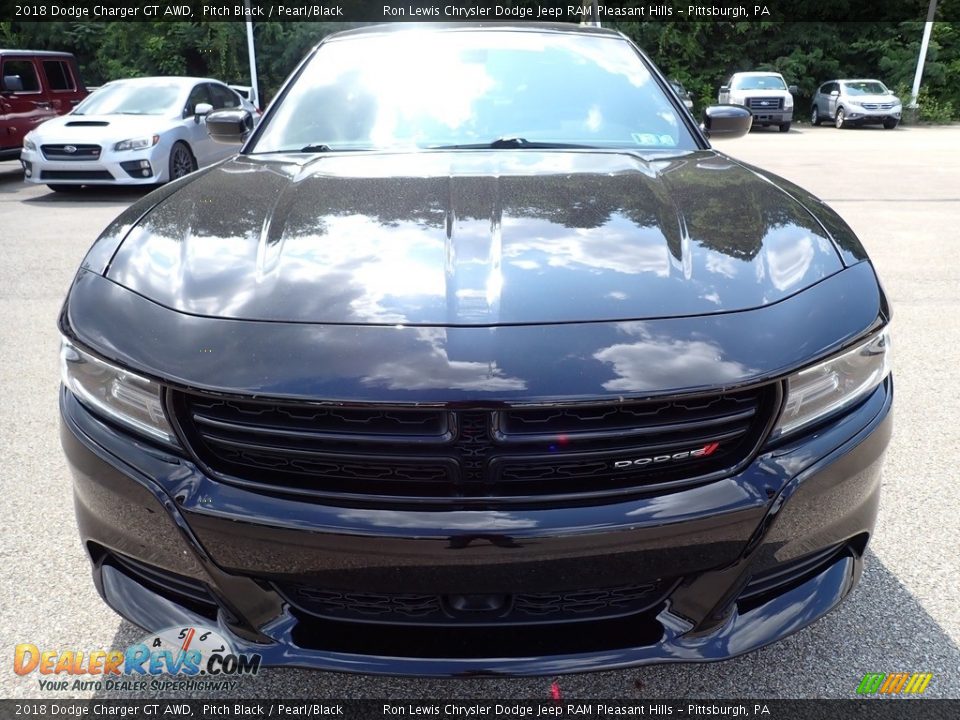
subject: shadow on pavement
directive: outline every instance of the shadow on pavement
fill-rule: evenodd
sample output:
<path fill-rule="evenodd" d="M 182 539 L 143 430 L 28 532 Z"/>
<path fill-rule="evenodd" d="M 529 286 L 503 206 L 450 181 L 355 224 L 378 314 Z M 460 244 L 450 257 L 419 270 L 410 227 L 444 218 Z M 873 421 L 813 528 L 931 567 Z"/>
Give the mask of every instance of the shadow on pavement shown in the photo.
<path fill-rule="evenodd" d="M 14 193 L 23 186 L 23 171 L 18 161 L 5 161 L 0 163 L 0 193 Z"/>
<path fill-rule="evenodd" d="M 768 127 L 758 126 L 752 127 L 749 132 L 752 135 L 761 135 L 770 134 L 780 136 L 778 135 L 795 134 L 803 134 L 804 129 L 794 124 L 787 133 L 781 133 L 777 125 L 772 125 Z"/>
<path fill-rule="evenodd" d="M 113 203 L 120 202 L 131 203 L 151 191 L 154 187 L 135 186 L 101 187 L 93 186 L 70 192 L 57 192 L 44 188 L 47 192 L 43 195 L 26 198 L 22 201 L 28 205 L 65 204 L 72 204 L 79 207 L 93 203 Z"/>
<path fill-rule="evenodd" d="M 589 674 L 533 678 L 415 679 L 329 673 L 289 669 L 265 669 L 258 677 L 238 678 L 238 687 L 227 696 L 240 698 L 415 699 L 550 699 L 550 683 L 556 678 L 564 699 L 739 698 L 856 698 L 855 691 L 864 673 L 927 672 L 935 674 L 923 697 L 960 697 L 960 679 L 955 671 L 960 663 L 960 649 L 912 594 L 874 554 L 868 551 L 866 570 L 858 588 L 836 610 L 799 633 L 763 649 L 720 663 L 660 665 Z M 118 628 L 110 648 L 123 649 L 143 638 L 144 632 L 124 621 Z M 146 698 L 159 696 L 155 692 L 141 693 L 97 692 L 96 698 Z M 189 697 L 218 699 L 220 695 L 196 693 Z"/>

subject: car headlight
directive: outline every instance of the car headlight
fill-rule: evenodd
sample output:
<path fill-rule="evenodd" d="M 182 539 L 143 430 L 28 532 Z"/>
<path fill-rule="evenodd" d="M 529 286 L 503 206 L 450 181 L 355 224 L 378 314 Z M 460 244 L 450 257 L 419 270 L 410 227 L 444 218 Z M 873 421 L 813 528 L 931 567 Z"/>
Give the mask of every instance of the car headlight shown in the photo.
<path fill-rule="evenodd" d="M 788 94 L 784 102 L 784 108 L 789 109 L 793 107 L 794 103 L 793 96 Z"/>
<path fill-rule="evenodd" d="M 154 136 L 129 139 L 117 143 L 113 146 L 114 151 L 125 151 L 146 149 L 155 146 L 159 141 L 160 135 L 152 135 Z"/>
<path fill-rule="evenodd" d="M 29 135 L 25 135 L 23 141 L 23 149 L 30 151 L 36 151 L 36 145 L 29 137 Z"/>
<path fill-rule="evenodd" d="M 891 349 L 888 327 L 866 340 L 816 365 L 791 375 L 788 379 L 787 397 L 783 412 L 773 432 L 773 437 L 784 435 L 815 423 L 864 398 L 887 377 L 891 369 Z"/>
<path fill-rule="evenodd" d="M 169 444 L 177 444 L 177 440 L 164 412 L 159 385 L 151 380 L 101 360 L 78 348 L 68 338 L 61 338 L 61 375 L 63 384 L 92 410 L 136 432 Z"/>

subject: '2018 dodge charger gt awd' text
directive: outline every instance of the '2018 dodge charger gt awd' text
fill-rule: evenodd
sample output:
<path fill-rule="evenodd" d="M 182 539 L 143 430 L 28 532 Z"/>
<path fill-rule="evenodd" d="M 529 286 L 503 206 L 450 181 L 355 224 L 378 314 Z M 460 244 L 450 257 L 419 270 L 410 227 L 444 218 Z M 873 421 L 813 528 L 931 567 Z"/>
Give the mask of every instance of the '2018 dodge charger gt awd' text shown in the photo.
<path fill-rule="evenodd" d="M 83 262 L 62 309 L 62 441 L 73 472 L 79 529 L 101 594 L 124 618 L 153 631 L 179 622 L 212 626 L 240 652 L 260 653 L 264 665 L 415 675 L 554 674 L 657 662 L 723 659 L 775 641 L 822 617 L 855 587 L 876 518 L 881 463 L 890 433 L 889 307 L 861 243 L 832 209 L 791 183 L 714 151 L 707 138 L 745 134 L 751 115 L 741 107 L 710 106 L 701 131 L 650 61 L 618 32 L 573 25 L 370 27 L 328 37 L 297 68 L 256 129 L 243 109 L 210 112 L 206 126 L 218 140 L 244 142 L 237 157 L 171 183 L 136 202 L 104 231 Z"/>

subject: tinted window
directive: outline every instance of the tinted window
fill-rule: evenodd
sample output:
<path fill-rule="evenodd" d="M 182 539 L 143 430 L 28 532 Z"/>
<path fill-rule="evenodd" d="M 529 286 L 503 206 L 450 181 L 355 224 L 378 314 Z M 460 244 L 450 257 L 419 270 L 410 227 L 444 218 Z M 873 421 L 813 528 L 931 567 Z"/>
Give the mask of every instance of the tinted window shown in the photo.
<path fill-rule="evenodd" d="M 54 91 L 74 90 L 75 87 L 69 67 L 67 62 L 59 61 L 45 60 L 42 63 L 44 73 L 47 79 L 48 86 Z"/>
<path fill-rule="evenodd" d="M 207 82 L 195 86 L 188 97 L 184 110 L 184 115 L 193 115 L 197 105 L 205 103 L 213 105 L 213 99 L 210 92 L 210 86 Z"/>
<path fill-rule="evenodd" d="M 212 105 L 215 109 L 228 108 L 234 108 L 240 106 L 240 99 L 234 92 L 225 86 L 214 84 L 210 84 L 209 88 L 213 99 Z"/>
<path fill-rule="evenodd" d="M 148 115 L 161 115 L 173 112 L 179 99 L 182 95 L 181 85 L 174 83 L 160 81 L 156 82 L 125 82 L 122 81 L 106 85 L 87 97 L 75 110 L 73 114 L 88 115 L 113 114 Z"/>
<path fill-rule="evenodd" d="M 3 63 L 1 72 L 4 80 L 4 88 L 16 92 L 38 92 L 40 87 L 34 65 L 30 60 L 8 60 Z"/>
<path fill-rule="evenodd" d="M 521 137 L 532 142 L 567 143 L 592 146 L 658 149 L 693 148 L 697 147 L 664 92 L 632 45 L 619 38 L 516 31 L 411 31 L 330 41 L 320 48 L 283 99 L 253 148 L 253 152 L 290 151 L 314 144 L 356 148 L 419 147 L 487 143 L 503 137 Z"/>

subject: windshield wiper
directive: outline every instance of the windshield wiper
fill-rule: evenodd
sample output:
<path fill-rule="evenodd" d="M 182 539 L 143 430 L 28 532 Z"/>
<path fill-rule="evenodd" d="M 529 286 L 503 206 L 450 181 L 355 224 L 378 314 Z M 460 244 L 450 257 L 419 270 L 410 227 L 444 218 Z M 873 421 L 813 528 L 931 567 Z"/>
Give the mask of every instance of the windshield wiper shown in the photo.
<path fill-rule="evenodd" d="M 250 154 L 258 155 L 275 154 L 321 153 L 342 152 L 360 152 L 369 151 L 371 148 L 353 147 L 333 147 L 326 144 L 318 143 L 309 144 L 298 149 L 294 148 L 290 148 L 262 151 L 256 151 Z"/>
<path fill-rule="evenodd" d="M 596 149 L 596 146 L 561 142 L 530 141 L 525 138 L 512 136 L 502 136 L 492 141 L 483 143 L 457 144 L 428 146 L 428 149 L 440 150 L 463 149 Z"/>
<path fill-rule="evenodd" d="M 368 151 L 372 148 L 356 147 L 333 147 L 326 144 L 318 143 L 304 146 L 297 151 L 286 151 L 289 152 L 314 153 L 341 152 L 361 152 Z"/>

